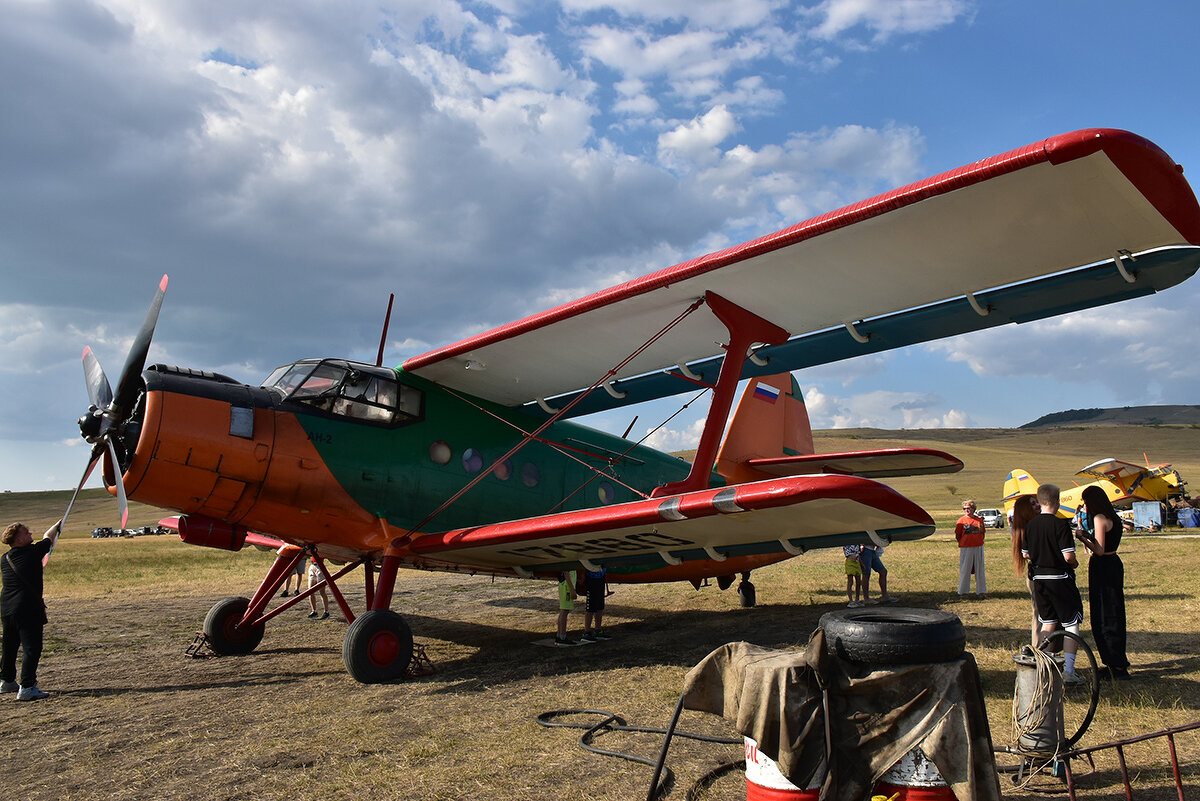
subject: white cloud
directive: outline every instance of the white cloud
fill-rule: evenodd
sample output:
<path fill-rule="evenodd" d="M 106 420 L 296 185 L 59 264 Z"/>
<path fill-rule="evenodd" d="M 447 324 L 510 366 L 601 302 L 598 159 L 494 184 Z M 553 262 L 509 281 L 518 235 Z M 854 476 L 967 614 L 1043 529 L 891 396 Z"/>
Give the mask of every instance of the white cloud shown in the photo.
<path fill-rule="evenodd" d="M 820 23 L 814 30 L 815 36 L 831 39 L 860 26 L 872 31 L 877 42 L 898 34 L 912 34 L 930 31 L 950 24 L 970 11 L 971 5 L 965 0 L 825 0 L 814 11 Z"/>
<path fill-rule="evenodd" d="M 680 157 L 693 162 L 711 163 L 721 156 L 716 147 L 738 129 L 737 121 L 725 106 L 717 106 L 704 114 L 660 135 L 658 140 L 660 157 L 667 161 Z"/>
<path fill-rule="evenodd" d="M 970 427 L 971 417 L 962 410 L 948 407 L 944 399 L 935 393 L 896 392 L 882 390 L 847 396 L 836 396 L 825 393 L 817 385 L 804 389 L 804 397 L 813 429 L 848 428 L 915 429 Z"/>
<path fill-rule="evenodd" d="M 667 427 L 659 428 L 650 433 L 651 428 L 644 431 L 649 434 L 642 443 L 652 448 L 669 453 L 696 448 L 704 427 L 705 419 L 700 419 L 681 429 L 675 429 Z"/>
<path fill-rule="evenodd" d="M 1018 326 L 1007 326 L 966 336 L 954 337 L 923 346 L 931 352 L 944 353 L 949 361 L 965 363 L 977 376 L 1014 382 L 1027 381 L 1032 389 L 1039 379 L 1073 383 L 1081 387 L 1103 386 L 1123 405 L 1166 403 L 1195 403 L 1195 393 L 1200 387 L 1200 364 L 1182 350 L 1179 332 L 1196 331 L 1193 303 L 1197 291 L 1189 286 L 1162 300 L 1145 298 Z M 1078 407 L 1103 405 L 1081 393 Z"/>
<path fill-rule="evenodd" d="M 696 25 L 730 30 L 758 26 L 769 21 L 773 12 L 788 5 L 780 0 L 740 0 L 734 3 L 727 0 L 562 0 L 561 4 L 564 10 L 577 14 L 603 10 L 615 11 L 622 17 L 657 21 L 686 20 Z"/>

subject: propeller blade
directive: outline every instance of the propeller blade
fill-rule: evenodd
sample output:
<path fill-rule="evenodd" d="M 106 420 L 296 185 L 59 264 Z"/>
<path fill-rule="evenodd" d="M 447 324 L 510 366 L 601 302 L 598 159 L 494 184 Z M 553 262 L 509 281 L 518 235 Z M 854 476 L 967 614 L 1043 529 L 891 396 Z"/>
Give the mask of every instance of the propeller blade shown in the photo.
<path fill-rule="evenodd" d="M 112 391 L 106 375 L 97 358 L 88 345 L 84 350 L 82 357 L 85 380 L 90 401 L 93 406 L 102 410 L 108 407 L 113 398 Z"/>
<path fill-rule="evenodd" d="M 121 525 L 122 529 L 126 528 L 129 514 L 128 504 L 123 484 L 121 470 L 115 449 L 112 442 L 111 438 L 105 438 L 105 444 L 107 445 L 108 453 L 112 463 L 119 508 L 121 519 Z"/>
<path fill-rule="evenodd" d="M 164 275 L 160 281 L 158 291 L 148 310 L 146 317 L 134 341 L 119 379 L 113 404 L 114 411 L 123 418 L 130 410 L 136 398 L 142 370 L 143 370 L 168 281 L 168 276 Z"/>
<path fill-rule="evenodd" d="M 88 464 L 58 524 L 58 528 L 61 535 L 78 494 L 88 479 L 95 466 L 99 460 L 102 452 L 97 445 L 93 450 Z M 43 567 L 47 564 L 57 542 L 57 537 L 42 561 Z M 88 351 L 85 350 L 85 358 Z"/>

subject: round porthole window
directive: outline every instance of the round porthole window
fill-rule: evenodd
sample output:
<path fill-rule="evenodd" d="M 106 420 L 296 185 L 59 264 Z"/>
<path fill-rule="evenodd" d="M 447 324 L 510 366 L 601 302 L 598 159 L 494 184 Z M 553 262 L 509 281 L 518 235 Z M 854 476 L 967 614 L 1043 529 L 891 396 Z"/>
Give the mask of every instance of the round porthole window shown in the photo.
<path fill-rule="evenodd" d="M 540 472 L 536 465 L 529 463 L 525 463 L 522 467 L 521 474 L 522 481 L 526 487 L 533 487 L 538 484 L 540 477 Z"/>
<path fill-rule="evenodd" d="M 472 448 L 468 448 L 463 454 L 462 459 L 462 463 L 465 470 L 469 473 L 476 473 L 483 467 L 483 457 L 478 451 Z"/>
<path fill-rule="evenodd" d="M 436 441 L 430 445 L 429 453 L 430 458 L 435 464 L 444 465 L 448 464 L 452 457 L 452 451 L 449 445 L 442 441 Z"/>
<path fill-rule="evenodd" d="M 512 465 L 510 460 L 506 459 L 494 465 L 493 473 L 499 480 L 506 481 L 512 476 Z"/>
<path fill-rule="evenodd" d="M 598 496 L 601 503 L 606 504 L 611 504 L 615 499 L 615 491 L 613 485 L 608 482 L 601 482 L 598 487 Z"/>

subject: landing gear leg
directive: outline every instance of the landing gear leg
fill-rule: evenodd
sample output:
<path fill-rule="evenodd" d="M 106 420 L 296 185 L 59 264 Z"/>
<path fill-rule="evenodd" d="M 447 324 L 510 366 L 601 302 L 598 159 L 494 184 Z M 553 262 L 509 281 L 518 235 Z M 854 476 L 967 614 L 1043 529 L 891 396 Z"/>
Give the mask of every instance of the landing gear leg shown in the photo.
<path fill-rule="evenodd" d="M 756 592 L 755 587 L 750 581 L 750 572 L 746 571 L 741 574 L 741 581 L 737 587 L 737 591 L 741 602 L 741 606 L 747 608 L 751 608 L 756 606 Z"/>

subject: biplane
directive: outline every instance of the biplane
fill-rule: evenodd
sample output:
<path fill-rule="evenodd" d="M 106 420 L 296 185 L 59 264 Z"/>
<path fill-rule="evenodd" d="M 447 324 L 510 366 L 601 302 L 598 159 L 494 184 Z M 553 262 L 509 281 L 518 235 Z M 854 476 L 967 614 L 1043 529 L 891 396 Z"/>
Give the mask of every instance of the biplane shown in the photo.
<path fill-rule="evenodd" d="M 1115 507 L 1127 509 L 1136 501 L 1169 501 L 1185 495 L 1186 483 L 1178 472 L 1169 464 L 1143 466 L 1111 458 L 1100 460 L 1081 469 L 1074 476 L 1088 482 L 1061 489 L 1059 517 L 1073 518 L 1082 506 L 1082 492 L 1089 486 L 1101 487 Z M 1004 505 L 1009 511 L 1018 496 L 1025 494 L 1035 495 L 1039 483 L 1023 467 L 1009 472 L 1004 484 Z"/>
<path fill-rule="evenodd" d="M 78 422 L 92 452 L 80 486 L 98 463 L 125 519 L 128 498 L 179 512 L 175 525 L 186 543 L 235 550 L 249 542 L 278 546 L 276 558 L 252 596 L 227 598 L 210 609 L 203 626 L 213 648 L 224 655 L 253 651 L 270 619 L 308 594 L 267 609 L 298 559 L 313 558 L 349 625 L 342 648 L 346 668 L 361 683 L 402 678 L 411 657 L 412 632 L 391 604 L 400 567 L 552 579 L 563 570 L 604 568 L 615 582 L 718 580 L 719 584 L 811 549 L 855 542 L 913 540 L 934 532 L 932 517 L 879 479 L 962 468 L 950 454 L 914 449 L 815 455 L 802 398 L 791 374 L 794 370 L 1013 322 L 1020 323 L 1157 292 L 1189 278 L 1200 264 L 1200 208 L 1178 165 L 1151 142 L 1123 130 L 1093 129 L 1061 135 L 921 181 L 748 242 L 676 265 L 406 360 L 395 369 L 375 364 L 332 358 L 303 359 L 277 368 L 259 387 L 191 368 L 144 364 L 167 284 L 165 275 L 113 391 L 92 351 L 82 355 L 91 408 Z M 572 422 L 578 416 L 700 390 L 711 393 L 709 411 L 692 462 Z M 362 566 L 366 609 L 355 615 L 338 587 L 338 580 Z M 734 414 L 737 386 L 751 378 Z"/>

